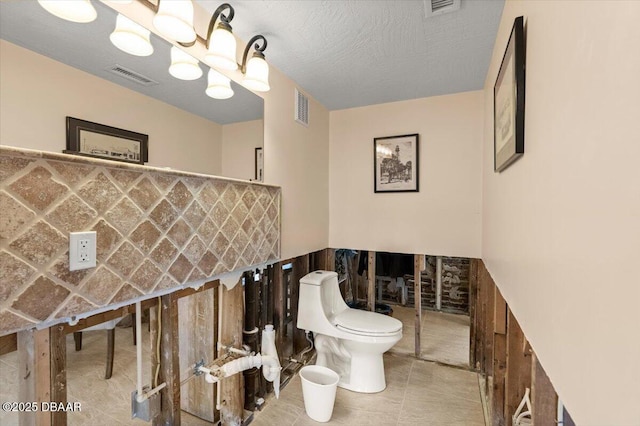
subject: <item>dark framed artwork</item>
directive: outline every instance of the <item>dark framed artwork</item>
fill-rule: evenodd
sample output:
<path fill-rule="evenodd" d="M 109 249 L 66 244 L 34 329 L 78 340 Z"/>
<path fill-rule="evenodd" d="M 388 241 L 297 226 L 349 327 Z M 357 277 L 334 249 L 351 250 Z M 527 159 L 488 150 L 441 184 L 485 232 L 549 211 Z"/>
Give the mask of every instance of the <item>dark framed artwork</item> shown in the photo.
<path fill-rule="evenodd" d="M 264 162 L 263 157 L 263 148 L 261 147 L 256 147 L 255 150 L 255 180 L 261 182 L 262 182 L 264 178 L 263 173 Z"/>
<path fill-rule="evenodd" d="M 407 135 L 393 136 L 374 138 L 374 192 L 419 192 L 419 134 L 409 134 Z"/>
<path fill-rule="evenodd" d="M 514 23 L 494 87 L 494 172 L 501 172 L 524 154 L 524 123 L 525 101 L 525 46 L 523 17 L 517 17 Z"/>
<path fill-rule="evenodd" d="M 67 149 L 62 152 L 66 153 L 132 163 L 143 164 L 148 161 L 148 135 L 91 122 L 71 117 L 66 117 Z"/>

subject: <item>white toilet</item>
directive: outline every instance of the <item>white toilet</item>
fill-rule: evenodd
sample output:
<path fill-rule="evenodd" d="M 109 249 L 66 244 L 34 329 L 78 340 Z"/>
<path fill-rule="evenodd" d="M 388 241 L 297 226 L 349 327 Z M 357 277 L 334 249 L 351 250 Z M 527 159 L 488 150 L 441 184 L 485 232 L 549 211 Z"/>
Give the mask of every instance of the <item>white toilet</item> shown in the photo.
<path fill-rule="evenodd" d="M 318 365 L 330 368 L 340 375 L 338 386 L 355 392 L 372 393 L 383 391 L 386 386 L 382 354 L 393 347 L 402 337 L 402 323 L 397 319 L 377 313 L 349 308 L 344 301 L 340 292 L 336 273 L 328 271 L 315 271 L 304 276 L 300 281 L 297 327 L 314 333 Z"/>

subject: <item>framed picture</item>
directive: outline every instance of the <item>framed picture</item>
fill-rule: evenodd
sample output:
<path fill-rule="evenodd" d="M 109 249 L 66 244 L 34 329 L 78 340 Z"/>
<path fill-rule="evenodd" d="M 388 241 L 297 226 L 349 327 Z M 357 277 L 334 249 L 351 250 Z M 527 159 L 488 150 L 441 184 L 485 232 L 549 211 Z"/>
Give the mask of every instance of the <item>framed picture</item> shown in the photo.
<path fill-rule="evenodd" d="M 525 47 L 523 17 L 517 17 L 514 23 L 494 87 L 494 172 L 501 172 L 524 154 L 524 119 L 525 97 Z"/>
<path fill-rule="evenodd" d="M 66 153 L 132 163 L 143 164 L 148 161 L 148 135 L 86 121 L 71 117 L 66 117 L 67 141 L 67 149 L 62 152 Z"/>
<path fill-rule="evenodd" d="M 258 181 L 262 182 L 264 177 L 263 174 L 263 148 L 261 147 L 256 147 L 255 150 L 255 180 Z"/>
<path fill-rule="evenodd" d="M 407 135 L 382 137 L 378 138 L 374 138 L 374 192 L 419 192 L 419 134 L 409 134 Z"/>

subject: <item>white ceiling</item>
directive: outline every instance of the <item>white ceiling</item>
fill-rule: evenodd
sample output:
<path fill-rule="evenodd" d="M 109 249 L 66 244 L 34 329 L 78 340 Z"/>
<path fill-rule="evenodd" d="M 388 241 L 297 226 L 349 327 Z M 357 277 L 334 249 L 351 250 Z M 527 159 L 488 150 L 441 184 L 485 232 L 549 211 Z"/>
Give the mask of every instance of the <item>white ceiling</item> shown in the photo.
<path fill-rule="evenodd" d="M 262 34 L 269 40 L 265 55 L 268 62 L 291 78 L 307 93 L 331 110 L 482 89 L 505 0 L 461 0 L 460 11 L 425 19 L 425 1 L 379 1 L 357 0 L 327 1 L 230 1 L 235 10 L 235 16 L 231 23 L 234 32 L 240 39 L 249 40 L 254 34 Z M 222 124 L 262 117 L 262 100 L 234 83 L 235 96 L 229 100 L 214 100 L 204 95 L 206 74 L 195 82 L 178 81 L 168 74 L 169 44 L 152 35 L 155 52 L 151 57 L 138 58 L 121 52 L 110 43 L 108 37 L 115 25 L 115 13 L 109 8 L 94 1 L 99 17 L 91 24 L 77 24 L 64 21 L 49 14 L 34 1 L 1 1 L 0 6 L 0 37 L 14 43 Z M 114 63 L 130 68 L 160 83 L 156 86 L 144 87 L 104 71 Z M 195 0 L 212 13 L 223 1 Z"/>

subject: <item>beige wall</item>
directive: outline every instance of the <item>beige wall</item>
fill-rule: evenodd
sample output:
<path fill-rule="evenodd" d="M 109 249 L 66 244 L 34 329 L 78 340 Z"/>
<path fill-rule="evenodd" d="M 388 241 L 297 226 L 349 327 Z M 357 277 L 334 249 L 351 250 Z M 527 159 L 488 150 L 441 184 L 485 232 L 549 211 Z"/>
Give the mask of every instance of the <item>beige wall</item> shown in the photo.
<path fill-rule="evenodd" d="M 335 111 L 331 111 L 330 137 L 330 246 L 406 253 L 419 253 L 479 258 L 481 241 L 481 160 L 483 113 L 483 93 L 478 91 Z M 418 193 L 373 193 L 373 138 L 406 134 L 420 134 L 419 171 L 420 187 Z"/>
<path fill-rule="evenodd" d="M 221 174 L 221 154 L 222 126 L 164 103 L 63 64 L 0 39 L 0 109 L 1 113 L 0 144 L 60 153 L 66 146 L 65 116 L 70 116 L 85 120 L 142 133 L 149 135 L 149 165 L 217 175 Z M 182 141 L 189 141 L 188 150 Z"/>
<path fill-rule="evenodd" d="M 263 146 L 263 137 L 264 121 L 261 119 L 249 121 L 229 124 L 222 126 L 222 176 L 248 180 L 255 180 L 255 148 Z"/>
<path fill-rule="evenodd" d="M 640 107 L 638 101 L 640 93 L 640 27 L 636 24 L 640 13 L 640 1 L 567 1 L 561 2 L 507 1 L 485 86 L 485 126 L 483 186 L 483 259 L 522 327 L 557 390 L 578 425 L 639 425 L 640 413 L 636 408 L 640 399 L 640 322 L 637 315 L 640 296 L 637 261 L 640 250 Z M 501 174 L 493 173 L 493 85 L 515 16 L 525 15 L 527 41 L 525 151 L 524 156 Z"/>
<path fill-rule="evenodd" d="M 265 183 L 282 186 L 282 258 L 285 259 L 328 247 L 329 210 L 329 111 L 312 98 L 309 98 L 309 128 L 294 122 L 294 95 L 295 83 L 283 74 L 272 67 L 270 77 L 271 91 L 265 94 L 265 136 L 264 140 L 265 176 Z"/>

